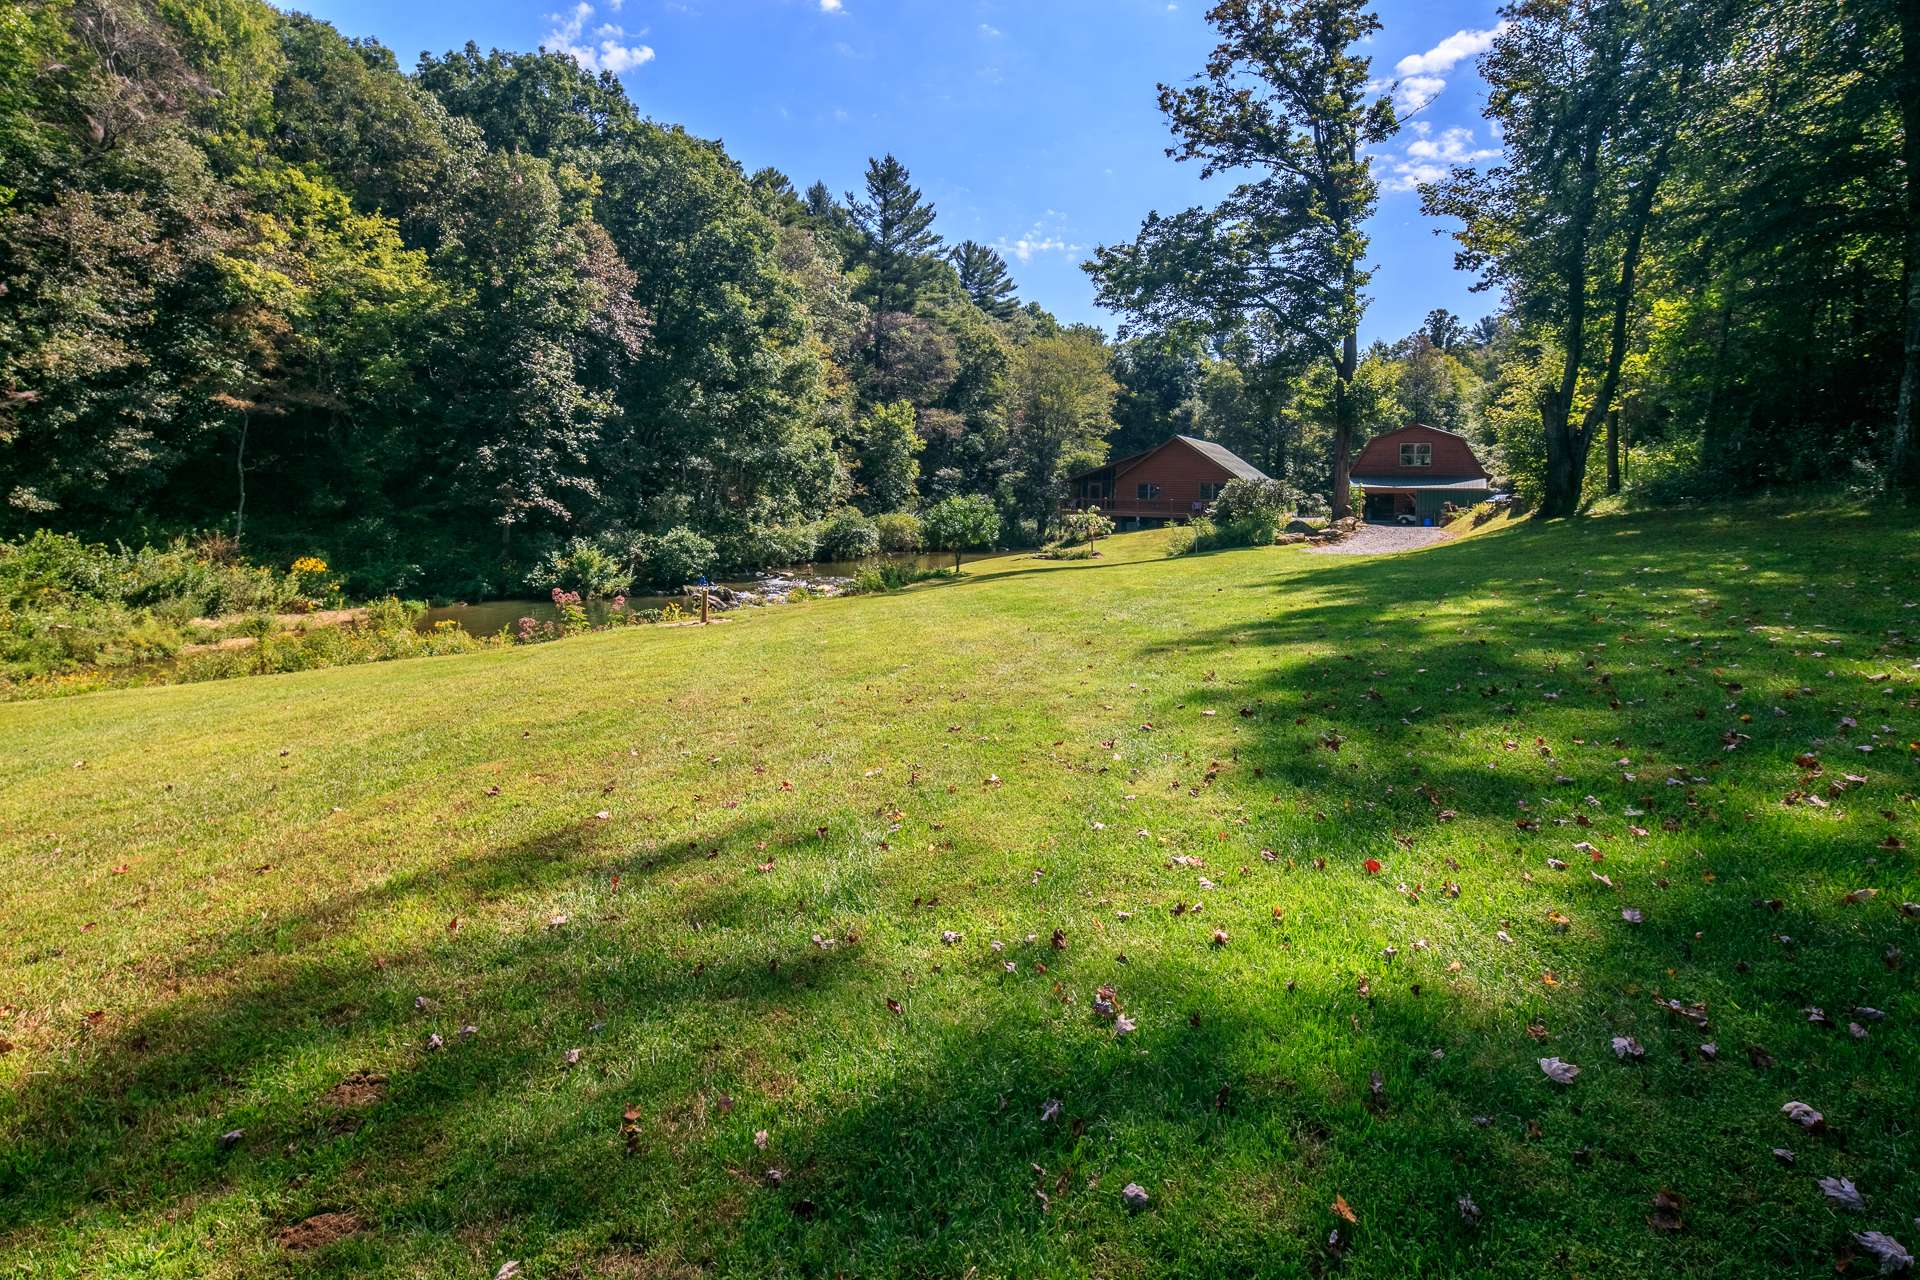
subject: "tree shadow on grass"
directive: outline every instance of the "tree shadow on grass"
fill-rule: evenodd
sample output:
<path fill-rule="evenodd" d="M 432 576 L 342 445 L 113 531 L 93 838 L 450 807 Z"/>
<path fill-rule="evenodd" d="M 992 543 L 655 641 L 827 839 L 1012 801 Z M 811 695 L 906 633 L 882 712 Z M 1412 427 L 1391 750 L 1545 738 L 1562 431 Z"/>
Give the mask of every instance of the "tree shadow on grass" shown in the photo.
<path fill-rule="evenodd" d="M 531 913 L 520 923 L 448 929 L 436 919 L 423 943 L 398 947 L 351 940 L 354 926 L 454 900 L 475 913 L 623 871 L 627 895 L 644 890 L 646 880 L 703 858 L 707 841 L 680 842 L 669 852 L 626 856 L 589 824 L 576 824 L 477 856 L 460 857 L 322 900 L 303 911 L 244 926 L 211 946 L 207 959 L 219 980 L 184 991 L 123 1026 L 103 1031 L 57 1070 L 33 1074 L 6 1102 L 7 1155 L 0 1169 L 0 1203 L 14 1232 L 49 1228 L 82 1211 L 142 1214 L 193 1200 L 202 1191 L 252 1185 L 265 1198 L 315 1164 L 329 1166 L 369 1157 L 361 1133 L 409 1134 L 420 1150 L 468 1116 L 527 1089 L 594 1072 L 592 1009 L 671 1010 L 717 1000 L 759 1010 L 825 998 L 856 950 L 812 947 L 804 937 L 722 962 L 684 962 L 672 944 L 634 951 L 618 942 L 623 899 L 602 889 L 592 914 L 558 924 Z M 331 1106 L 316 1096 L 335 1079 L 288 1098 L 310 1063 L 343 1056 L 386 1078 L 373 1112 Z M 570 1017 L 584 1064 L 567 1064 L 551 1040 L 555 1018 Z M 463 1009 L 508 1010 L 508 1020 L 462 1037 Z M 763 826 L 739 825 L 714 838 L 738 848 L 776 837 Z M 708 892 L 705 909 L 723 917 L 731 908 L 727 892 Z M 245 1131 L 231 1146 L 220 1139 L 231 1128 Z"/>
<path fill-rule="evenodd" d="M 1842 904 L 1826 819 L 1776 803 L 1796 775 L 1787 750 L 1815 724 L 1832 725 L 1839 695 L 1806 696 L 1727 755 L 1726 678 L 1702 663 L 1567 659 L 1622 651 L 1627 604 L 1572 606 L 1566 587 L 1470 637 L 1418 612 L 1452 591 L 1528 588 L 1533 543 L 1517 532 L 1496 543 L 1320 569 L 1272 587 L 1317 593 L 1280 618 L 1189 633 L 1139 659 L 1251 657 L 1159 691 L 1155 722 L 1215 710 L 1230 760 L 1211 785 L 1234 803 L 1286 834 L 1296 865 L 1256 864 L 1246 882 L 1326 876 L 1338 908 L 1269 921 L 1259 888 L 1220 890 L 1206 916 L 1139 933 L 1125 962 L 1091 941 L 1096 905 L 1056 902 L 1076 945 L 874 951 L 826 922 L 853 913 L 827 895 L 803 904 L 742 870 L 741 854 L 792 839 L 763 822 L 726 822 L 642 855 L 591 823 L 530 836 L 235 930 L 210 957 L 226 979 L 182 992 L 7 1098 L 0 1196 L 16 1243 L 72 1225 L 146 1224 L 232 1198 L 275 1225 L 327 1208 L 359 1212 L 372 1229 L 308 1259 L 306 1272 L 490 1274 L 504 1258 L 541 1258 L 555 1272 L 613 1254 L 730 1275 L 1343 1274 L 1744 1274 L 1828 1267 L 1851 1222 L 1809 1232 L 1815 1172 L 1853 1175 L 1886 1205 L 1919 1192 L 1893 1096 L 1920 1065 L 1901 1016 L 1913 997 L 1879 960 L 1901 928 L 1886 895 L 1872 916 Z M 1806 1095 L 1826 1109 L 1835 1134 L 1805 1146 L 1800 1173 L 1774 1168 L 1781 1100 Z M 1896 1016 L 1866 1042 L 1808 1025 L 1801 1007 L 1888 1006 Z M 1600 800 L 1611 894 L 1570 853 L 1588 793 Z M 1402 650 L 1337 653 L 1313 641 L 1385 616 Z M 1582 588 L 1625 596 L 1641 561 L 1592 534 L 1604 557 Z M 1668 1239 L 1641 1225 L 1650 1196 L 1667 1185 L 1688 1198 L 1689 1231 Z M 383 1098 L 360 1108 L 320 1100 L 356 1067 L 386 1074 Z M 1747 620 L 1677 614 L 1706 644 L 1740 641 Z M 1140 1027 L 1125 1038 L 1089 1007 L 1106 983 Z M 446 931 L 445 902 L 526 915 Z M 1192 890 L 1192 872 L 1154 868 L 1155 911 Z M 1770 693 L 1794 681 L 1756 646 L 1746 683 Z M 1709 1003 L 1710 1033 L 1654 1005 L 1656 995 Z M 356 925 L 417 916 L 424 936 L 401 944 Z M 1561 1091 L 1532 1065 L 1553 1053 L 1587 1073 Z M 1417 667 L 1455 672 L 1446 702 L 1419 685 Z M 1658 787 L 1623 780 L 1627 755 L 1658 765 Z M 1118 1198 L 1128 1181 L 1147 1187 L 1153 1207 L 1130 1215 Z M 1614 1034 L 1640 1038 L 1645 1064 L 1614 1061 Z M 1646 808 L 1649 845 L 1625 834 L 1626 806 Z M 714 847 L 726 847 L 731 874 L 693 877 Z M 1517 744 L 1431 747 L 1447 731 Z M 558 894 L 572 910 L 557 929 L 535 905 Z M 1571 744 L 1597 720 L 1625 743 Z M 1361 973 L 1327 960 L 1393 948 Z M 1495 906 L 1490 883 L 1512 890 L 1524 870 L 1536 885 Z M 1361 853 L 1388 855 L 1378 878 L 1356 866 Z M 1451 579 L 1428 564 L 1472 551 Z M 1479 1228 L 1461 1220 L 1460 1194 L 1484 1211 Z M 261 1270 L 258 1256 L 223 1256 L 228 1270 Z M 1695 1052 L 1708 1033 L 1723 1045 L 1714 1065 Z M 1205 940 L 1216 918 L 1234 934 L 1222 949 Z M 1514 827 L 1525 799 L 1541 830 Z"/>

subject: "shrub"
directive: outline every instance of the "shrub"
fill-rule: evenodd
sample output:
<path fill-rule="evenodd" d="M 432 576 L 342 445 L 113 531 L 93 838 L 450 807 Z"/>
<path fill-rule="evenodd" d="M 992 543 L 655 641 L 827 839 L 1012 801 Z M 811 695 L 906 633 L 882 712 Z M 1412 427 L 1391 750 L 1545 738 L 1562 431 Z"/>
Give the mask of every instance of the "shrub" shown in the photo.
<path fill-rule="evenodd" d="M 750 548 L 739 568 L 750 573 L 770 568 L 782 568 L 812 561 L 818 553 L 818 532 L 813 524 L 778 525 L 754 529 L 749 537 Z"/>
<path fill-rule="evenodd" d="M 585 538 L 573 538 L 561 547 L 549 551 L 545 559 L 528 574 L 526 580 L 532 587 L 575 592 L 587 598 L 606 597 L 622 592 L 632 585 L 633 575 L 626 563 L 605 546 Z"/>
<path fill-rule="evenodd" d="M 1217 529 L 1213 522 L 1205 517 L 1196 517 L 1189 524 L 1172 526 L 1168 534 L 1167 547 L 1169 556 L 1178 556 L 1206 549 L 1217 536 Z"/>
<path fill-rule="evenodd" d="M 654 586 L 674 587 L 688 585 L 709 572 L 716 560 L 716 548 L 711 541 L 685 526 L 679 526 L 646 542 L 647 573 Z"/>
<path fill-rule="evenodd" d="M 990 499 L 976 494 L 945 499 L 929 508 L 922 521 L 927 545 L 938 549 L 954 551 L 957 569 L 962 551 L 989 547 L 999 538 L 1001 525 L 999 513 Z"/>
<path fill-rule="evenodd" d="M 1039 558 L 1057 561 L 1078 561 L 1094 559 L 1099 554 L 1090 543 L 1053 543 L 1043 548 L 1038 554 Z"/>
<path fill-rule="evenodd" d="M 847 589 L 847 594 L 877 594 L 899 589 L 919 582 L 951 576 L 952 571 L 944 569 L 930 569 L 898 564 L 883 563 L 862 566 Z"/>
<path fill-rule="evenodd" d="M 1209 517 L 1219 530 L 1220 545 L 1266 545 L 1272 542 L 1286 519 L 1296 508 L 1298 495 L 1282 482 L 1269 479 L 1253 480 L 1237 478 L 1227 483 L 1210 508 Z"/>
<path fill-rule="evenodd" d="M 1102 512 L 1089 510 L 1068 512 L 1059 518 L 1062 541 L 1066 543 L 1085 543 L 1090 549 L 1098 537 L 1109 535 L 1115 530 L 1114 522 Z"/>
<path fill-rule="evenodd" d="M 852 508 L 845 508 L 831 515 L 820 530 L 818 538 L 818 554 L 824 559 L 838 561 L 858 560 L 875 554 L 879 548 L 879 534 L 874 521 Z"/>
<path fill-rule="evenodd" d="M 874 517 L 873 522 L 877 534 L 879 549 L 884 552 L 913 552 L 921 550 L 925 544 L 922 523 L 919 517 L 909 512 L 895 512 Z"/>

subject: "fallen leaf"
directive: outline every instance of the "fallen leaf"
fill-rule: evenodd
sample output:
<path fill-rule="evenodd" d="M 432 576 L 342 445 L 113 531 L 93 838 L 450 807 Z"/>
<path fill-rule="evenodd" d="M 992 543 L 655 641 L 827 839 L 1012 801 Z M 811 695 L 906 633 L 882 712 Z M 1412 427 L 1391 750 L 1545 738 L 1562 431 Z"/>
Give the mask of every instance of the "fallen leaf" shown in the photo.
<path fill-rule="evenodd" d="M 1866 1206 L 1863 1197 L 1850 1179 L 1838 1177 L 1826 1177 L 1818 1180 L 1818 1184 L 1827 1197 L 1842 1207 L 1857 1212 L 1864 1211 Z"/>
<path fill-rule="evenodd" d="M 1911 1269 L 1915 1260 L 1897 1240 L 1881 1232 L 1868 1231 L 1854 1234 L 1854 1239 L 1879 1262 L 1881 1275 L 1891 1274 Z"/>
<path fill-rule="evenodd" d="M 1342 1195 L 1336 1194 L 1331 1209 L 1335 1214 L 1350 1224 L 1357 1225 L 1357 1217 Z"/>
<path fill-rule="evenodd" d="M 1580 1068 L 1557 1057 L 1539 1058 L 1539 1066 L 1546 1075 L 1557 1084 L 1570 1085 L 1580 1074 Z"/>
<path fill-rule="evenodd" d="M 1129 1211 L 1138 1213 L 1148 1207 L 1150 1200 L 1148 1193 L 1139 1184 L 1130 1182 L 1123 1188 L 1121 1193 L 1123 1202 Z"/>

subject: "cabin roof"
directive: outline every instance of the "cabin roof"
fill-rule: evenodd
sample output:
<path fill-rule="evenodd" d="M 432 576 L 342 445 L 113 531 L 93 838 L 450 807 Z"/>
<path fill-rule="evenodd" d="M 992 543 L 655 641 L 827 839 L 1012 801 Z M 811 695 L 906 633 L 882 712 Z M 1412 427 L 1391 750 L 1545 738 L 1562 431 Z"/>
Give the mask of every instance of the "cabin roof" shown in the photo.
<path fill-rule="evenodd" d="M 1140 452 L 1110 461 L 1068 477 L 1069 482 L 1111 470 L 1116 477 L 1156 454 L 1177 443 L 1185 444 L 1234 477 L 1251 480 L 1264 480 L 1269 478 L 1263 472 L 1222 445 L 1190 436 L 1176 434 L 1160 444 Z"/>

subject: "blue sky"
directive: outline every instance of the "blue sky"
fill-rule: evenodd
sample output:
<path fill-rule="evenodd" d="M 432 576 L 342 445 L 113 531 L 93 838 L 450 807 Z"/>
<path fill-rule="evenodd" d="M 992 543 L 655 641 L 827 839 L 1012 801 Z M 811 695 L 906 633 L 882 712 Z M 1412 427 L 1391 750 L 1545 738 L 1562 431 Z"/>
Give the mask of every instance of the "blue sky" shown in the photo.
<path fill-rule="evenodd" d="M 717 139 L 749 170 L 776 165 L 802 188 L 822 178 L 839 194 L 858 186 L 868 156 L 894 152 L 938 210 L 937 230 L 950 242 L 971 238 L 1000 247 L 1025 298 L 1035 299 L 1066 320 L 1116 325 L 1093 301 L 1091 283 L 1079 267 L 1093 246 L 1130 239 L 1148 210 L 1167 212 L 1216 199 L 1227 181 L 1199 182 L 1197 168 L 1165 157 L 1169 136 L 1156 103 L 1156 83 L 1185 80 L 1200 70 L 1213 43 L 1200 0 L 580 0 L 556 9 L 557 0 L 311 0 L 303 7 L 349 34 L 378 36 L 410 69 L 418 52 L 451 50 L 471 39 L 483 48 L 567 48 L 586 64 L 614 69 L 644 114 Z M 1470 320 L 1493 308 L 1452 266 L 1452 243 L 1422 214 L 1410 183 L 1456 159 L 1487 162 L 1498 150 L 1480 113 L 1485 92 L 1472 64 L 1495 20 L 1494 0 L 1381 0 L 1382 32 L 1368 45 L 1377 78 L 1396 82 L 1402 105 L 1426 104 L 1376 159 L 1386 189 L 1372 229 L 1375 274 L 1364 338 L 1403 336 L 1434 306 L 1447 306 Z"/>

